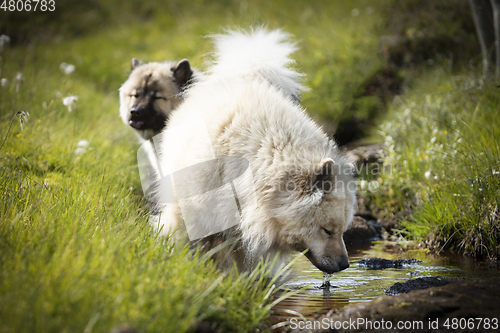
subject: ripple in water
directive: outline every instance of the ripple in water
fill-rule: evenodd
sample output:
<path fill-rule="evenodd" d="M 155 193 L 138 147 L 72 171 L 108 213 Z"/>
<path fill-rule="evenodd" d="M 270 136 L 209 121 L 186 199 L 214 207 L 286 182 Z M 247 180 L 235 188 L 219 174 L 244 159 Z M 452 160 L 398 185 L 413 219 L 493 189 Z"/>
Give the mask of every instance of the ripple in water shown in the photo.
<path fill-rule="evenodd" d="M 323 272 L 323 282 L 321 286 L 320 285 L 320 289 L 325 289 L 329 290 L 331 287 L 330 281 L 333 274 L 329 274 L 325 272 Z"/>

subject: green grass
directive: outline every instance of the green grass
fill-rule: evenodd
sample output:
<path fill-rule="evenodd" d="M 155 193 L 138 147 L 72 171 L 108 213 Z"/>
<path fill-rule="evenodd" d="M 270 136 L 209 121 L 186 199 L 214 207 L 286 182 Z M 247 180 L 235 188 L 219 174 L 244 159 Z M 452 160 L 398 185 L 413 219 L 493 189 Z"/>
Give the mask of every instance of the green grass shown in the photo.
<path fill-rule="evenodd" d="M 373 210 L 379 219 L 397 222 L 395 232 L 409 239 L 416 240 L 433 251 L 439 252 L 443 249 L 448 248 L 466 255 L 496 259 L 500 258 L 500 223 L 499 219 L 500 195 L 500 143 L 497 81 L 481 79 L 481 57 L 469 7 L 466 2 L 440 1 L 412 1 L 398 2 L 394 8 L 386 27 L 386 34 L 398 36 L 399 42 L 389 46 L 385 53 L 389 70 L 395 70 L 396 75 L 403 78 L 402 93 L 390 102 L 384 115 L 378 115 L 378 128 L 371 128 L 371 140 L 385 142 L 386 148 L 381 175 L 364 175 L 360 181 L 361 195 L 368 207 Z M 367 191 L 367 183 L 379 191 Z"/>
<path fill-rule="evenodd" d="M 388 149 L 383 163 L 393 172 L 383 173 L 378 180 L 381 185 L 379 193 L 371 197 L 375 206 L 392 205 L 387 213 L 407 209 L 413 213 L 402 222 L 405 237 L 422 241 L 429 247 L 438 252 L 444 248 L 451 248 L 469 255 L 475 255 L 496 259 L 500 253 L 500 224 L 499 220 L 500 194 L 500 141 L 498 104 L 499 100 L 497 87 L 474 76 L 475 72 L 459 75 L 451 75 L 440 68 L 426 73 L 417 80 L 410 92 L 395 100 L 387 118 L 379 129 Z"/>

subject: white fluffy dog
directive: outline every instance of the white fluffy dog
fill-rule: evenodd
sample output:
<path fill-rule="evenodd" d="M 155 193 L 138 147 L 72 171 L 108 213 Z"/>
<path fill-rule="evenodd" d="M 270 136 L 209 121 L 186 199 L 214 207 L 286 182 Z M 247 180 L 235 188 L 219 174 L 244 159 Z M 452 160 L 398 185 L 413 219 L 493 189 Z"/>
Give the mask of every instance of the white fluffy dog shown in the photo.
<path fill-rule="evenodd" d="M 302 75 L 288 66 L 293 62 L 289 57 L 297 48 L 288 41 L 289 36 L 279 30 L 256 29 L 249 32 L 232 31 L 215 37 L 215 60 L 205 78 L 187 91 L 184 102 L 172 113 L 166 129 L 159 140 L 161 172 L 156 201 L 161 202 L 161 216 L 154 223 L 165 234 L 176 232 L 177 240 L 188 234 L 191 240 L 202 238 L 211 247 L 229 239 L 234 245 L 229 257 L 241 270 L 252 269 L 261 257 L 280 255 L 282 259 L 291 252 L 308 250 L 305 254 L 315 266 L 327 273 L 337 272 L 350 266 L 342 235 L 352 218 L 355 199 L 355 184 L 352 178 L 353 166 L 340 154 L 336 145 L 310 118 L 296 101 L 304 89 L 300 81 Z"/>

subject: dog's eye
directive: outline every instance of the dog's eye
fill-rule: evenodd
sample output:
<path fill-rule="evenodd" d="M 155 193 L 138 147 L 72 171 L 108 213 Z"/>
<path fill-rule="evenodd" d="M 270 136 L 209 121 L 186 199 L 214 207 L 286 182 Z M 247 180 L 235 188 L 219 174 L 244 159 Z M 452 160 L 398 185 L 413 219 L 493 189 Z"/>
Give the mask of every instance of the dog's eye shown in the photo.
<path fill-rule="evenodd" d="M 329 236 L 333 235 L 332 234 L 332 232 L 331 231 L 324 228 L 321 229 Z"/>
<path fill-rule="evenodd" d="M 137 94 L 131 94 L 130 97 L 138 98 L 140 96 Z"/>
<path fill-rule="evenodd" d="M 166 98 L 159 96 L 155 95 L 152 97 L 154 101 L 155 100 L 161 99 L 166 100 Z"/>

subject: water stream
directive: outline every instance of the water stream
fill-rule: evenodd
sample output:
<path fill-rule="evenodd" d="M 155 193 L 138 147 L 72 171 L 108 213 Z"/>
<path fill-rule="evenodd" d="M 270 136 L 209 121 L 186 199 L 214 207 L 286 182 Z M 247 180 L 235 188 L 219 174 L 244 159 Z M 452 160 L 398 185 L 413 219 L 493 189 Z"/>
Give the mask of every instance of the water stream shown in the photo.
<path fill-rule="evenodd" d="M 427 256 L 425 250 L 415 250 L 404 252 L 394 251 L 394 247 L 382 242 L 375 242 L 369 247 L 358 249 L 349 249 L 350 263 L 349 268 L 330 277 L 330 287 L 325 287 L 326 282 L 323 273 L 311 264 L 305 256 L 300 255 L 293 267 L 290 279 L 285 283 L 284 287 L 289 290 L 304 289 L 297 294 L 278 304 L 274 309 L 274 314 L 271 320 L 275 323 L 284 321 L 299 314 L 307 318 L 316 313 L 325 313 L 333 308 L 340 309 L 348 305 L 364 302 L 368 302 L 385 295 L 384 291 L 397 282 L 403 282 L 419 276 L 440 276 L 474 278 L 480 278 L 497 277 L 500 272 L 500 266 L 489 263 L 476 261 L 452 254 L 444 256 Z M 364 258 L 373 258 L 375 257 L 394 260 L 414 258 L 420 260 L 420 263 L 406 266 L 402 269 L 390 268 L 379 270 L 374 270 L 358 267 L 357 260 Z"/>

